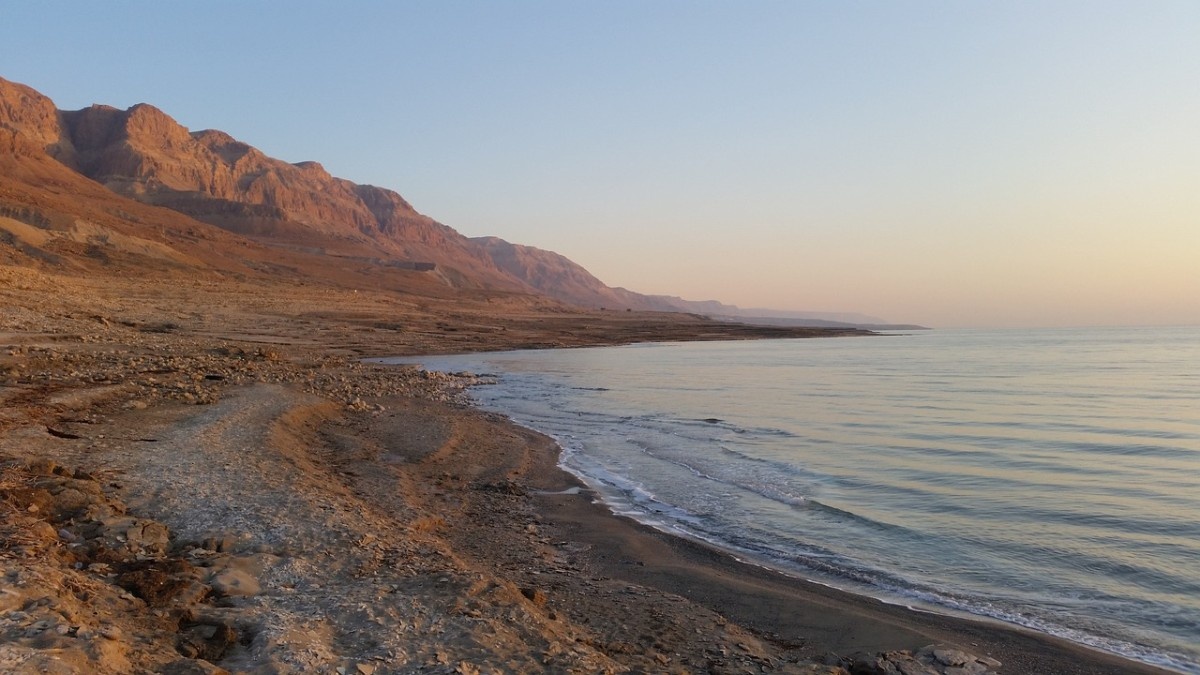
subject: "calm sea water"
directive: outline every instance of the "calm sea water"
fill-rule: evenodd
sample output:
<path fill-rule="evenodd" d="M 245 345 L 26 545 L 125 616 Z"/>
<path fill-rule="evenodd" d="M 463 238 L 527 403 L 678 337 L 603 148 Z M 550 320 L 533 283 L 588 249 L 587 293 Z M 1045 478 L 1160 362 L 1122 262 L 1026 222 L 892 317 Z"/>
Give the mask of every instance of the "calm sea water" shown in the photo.
<path fill-rule="evenodd" d="M 1188 673 L 1200 673 L 1200 328 L 1023 331 L 936 331 L 884 337 L 647 345 L 610 348 L 514 352 L 420 359 L 430 369 L 497 374 L 499 384 L 475 389 L 479 403 L 558 439 L 564 450 L 562 464 L 598 489 L 613 509 L 661 528 L 712 542 L 750 559 L 823 582 L 900 603 L 1000 619 Z"/>

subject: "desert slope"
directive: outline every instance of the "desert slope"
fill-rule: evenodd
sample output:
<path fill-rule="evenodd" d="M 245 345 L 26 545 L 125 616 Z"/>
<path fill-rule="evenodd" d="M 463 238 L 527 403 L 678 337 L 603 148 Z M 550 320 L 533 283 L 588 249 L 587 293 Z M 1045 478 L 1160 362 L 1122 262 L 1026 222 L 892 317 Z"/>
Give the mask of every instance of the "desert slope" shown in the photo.
<path fill-rule="evenodd" d="M 93 269 L 107 257 L 129 258 L 126 269 L 196 267 L 240 274 L 258 273 L 339 281 L 340 285 L 375 285 L 441 296 L 460 291 L 538 296 L 578 307 L 678 312 L 744 316 L 736 307 L 713 301 L 699 302 L 611 287 L 561 254 L 492 237 L 469 238 L 423 214 L 395 191 L 333 177 L 316 161 L 292 163 L 274 158 L 220 130 L 190 131 L 161 110 L 144 102 L 123 110 L 101 104 L 74 111 L 59 111 L 51 100 L 30 87 L 0 79 L 0 215 L 17 222 L 0 225 L 0 242 L 9 244 L 6 257 L 77 269 Z"/>
<path fill-rule="evenodd" d="M 332 253 L 434 263 L 455 270 L 454 280 L 484 287 L 526 290 L 503 274 L 462 236 L 416 211 L 397 193 L 332 177 L 318 162 L 288 163 L 268 156 L 225 133 L 213 130 L 190 132 L 154 106 L 140 104 L 123 111 L 101 105 L 63 114 L 64 128 L 75 151 L 75 164 L 80 172 L 121 195 L 171 209 L 228 230 L 274 244 L 324 247 Z"/>

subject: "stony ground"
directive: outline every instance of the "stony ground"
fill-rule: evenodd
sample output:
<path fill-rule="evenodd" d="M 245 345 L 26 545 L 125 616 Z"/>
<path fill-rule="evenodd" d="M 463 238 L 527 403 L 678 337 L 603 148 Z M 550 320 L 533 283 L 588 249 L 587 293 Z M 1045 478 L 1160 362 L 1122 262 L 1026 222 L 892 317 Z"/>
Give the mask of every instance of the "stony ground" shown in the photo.
<path fill-rule="evenodd" d="M 598 553 L 539 519 L 539 495 L 571 483 L 554 469 L 554 453 L 547 439 L 461 405 L 463 389 L 476 379 L 360 363 L 352 352 L 398 353 L 437 332 L 433 310 L 400 313 L 390 298 L 364 298 L 361 305 L 379 312 L 372 327 L 321 316 L 345 316 L 346 297 L 284 289 L 157 288 L 132 281 L 95 282 L 0 267 L 0 671 L 19 673 L 431 673 L 622 672 L 979 674 L 996 670 L 998 662 L 945 647 L 880 654 L 828 655 L 820 663 L 798 645 L 734 624 L 718 611 L 662 589 L 622 581 L 600 571 Z M 485 343 L 490 329 L 461 335 Z"/>

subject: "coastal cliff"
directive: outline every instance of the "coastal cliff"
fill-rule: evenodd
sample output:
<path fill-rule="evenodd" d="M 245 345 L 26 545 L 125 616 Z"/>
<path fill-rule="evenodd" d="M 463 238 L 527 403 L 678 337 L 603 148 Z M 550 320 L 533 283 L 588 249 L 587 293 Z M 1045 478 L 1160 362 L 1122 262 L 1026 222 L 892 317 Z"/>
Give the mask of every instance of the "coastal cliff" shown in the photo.
<path fill-rule="evenodd" d="M 770 310 L 745 311 L 717 301 L 693 301 L 666 295 L 649 295 L 606 284 L 579 264 L 558 253 L 493 237 L 470 238 L 418 211 L 396 191 L 334 177 L 316 161 L 288 162 L 272 157 L 220 130 L 190 131 L 159 108 L 142 102 L 124 110 L 99 104 L 75 111 L 58 110 L 50 99 L 30 87 L 0 79 L 0 163 L 5 169 L 0 187 L 0 214 L 44 232 L 15 231 L 20 225 L 2 226 L 0 237 L 18 244 L 2 254 L 22 256 L 23 261 L 97 271 L 116 265 L 126 273 L 144 268 L 183 267 L 242 276 L 264 274 L 301 280 L 314 277 L 343 286 L 388 288 L 419 295 L 489 294 L 518 298 L 519 305 L 557 303 L 576 307 L 693 313 L 749 322 L 775 313 Z M 114 244 L 121 236 L 156 242 L 154 246 Z M 88 221 L 88 235 L 70 232 L 78 220 Z M 792 325 L 828 325 L 793 317 Z M 86 244 L 85 255 L 66 243 Z"/>
<path fill-rule="evenodd" d="M 181 253 L 167 259 L 204 261 L 190 249 L 197 235 L 206 239 L 226 270 L 232 264 L 240 274 L 262 273 L 264 265 L 252 252 L 271 248 L 279 261 L 266 271 L 274 275 L 338 277 L 338 269 L 413 293 L 442 295 L 459 290 L 534 296 L 580 307 L 688 312 L 706 306 L 609 287 L 577 264 L 558 254 L 492 237 L 471 239 L 421 213 L 395 191 L 333 177 L 315 160 L 292 163 L 271 157 L 224 132 L 212 129 L 191 132 L 157 107 L 142 103 L 123 110 L 101 104 L 74 111 L 59 111 L 51 100 L 30 87 L 0 79 L 0 143 L 7 166 L 0 198 L 0 213 L 40 229 L 59 231 L 79 217 L 94 219 L 99 201 L 108 217 L 102 227 L 115 227 L 123 234 L 154 240 Z M 94 267 L 97 261 L 70 256 L 71 250 L 31 253 L 39 247 L 26 240 L 22 250 L 36 259 Z M 186 219 L 138 208 L 131 203 L 164 208 Z M 399 270 L 427 272 L 425 281 L 395 273 Z M 95 185 L 106 187 L 108 195 L 97 196 Z M 213 227 L 236 236 L 225 238 L 213 232 Z M 430 279 L 447 290 L 429 290 Z M 362 285 L 358 279 L 343 279 L 344 284 Z M 189 222 L 181 236 L 177 224 Z"/>

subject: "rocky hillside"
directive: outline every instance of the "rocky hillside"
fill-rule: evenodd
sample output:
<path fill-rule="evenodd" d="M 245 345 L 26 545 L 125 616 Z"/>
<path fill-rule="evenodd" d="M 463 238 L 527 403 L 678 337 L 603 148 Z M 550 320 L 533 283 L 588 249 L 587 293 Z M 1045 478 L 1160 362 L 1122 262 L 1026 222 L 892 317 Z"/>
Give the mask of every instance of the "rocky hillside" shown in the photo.
<path fill-rule="evenodd" d="M 630 301 L 642 309 L 641 298 L 625 297 L 616 289 L 610 288 L 581 266 L 559 254 L 538 248 L 511 243 L 496 237 L 480 237 L 470 240 L 482 249 L 499 268 L 541 292 L 554 297 L 570 298 L 572 303 L 584 306 L 616 308 L 629 306 Z"/>
<path fill-rule="evenodd" d="M 128 269 L 201 268 L 226 273 L 291 275 L 437 295 L 461 292 L 531 295 L 586 308 L 630 309 L 744 316 L 736 307 L 713 301 L 696 302 L 670 296 L 651 296 L 608 286 L 583 268 L 560 254 L 491 237 L 471 239 L 419 212 L 395 191 L 333 177 L 317 162 L 286 163 L 218 130 L 189 131 L 161 110 L 145 103 L 123 110 L 99 104 L 77 111 L 59 111 L 51 100 L 30 87 L 0 79 L 0 245 L 0 257 L 32 259 L 45 265 L 94 267 L 122 262 Z"/>
<path fill-rule="evenodd" d="M 524 245 L 514 244 L 496 237 L 479 237 L 471 240 L 483 248 L 498 267 L 547 295 L 567 299 L 574 304 L 592 308 L 626 309 L 691 313 L 707 315 L 736 316 L 739 311 L 738 307 L 714 301 L 690 301 L 674 296 L 641 294 L 621 287 L 609 287 L 581 266 L 558 253 Z"/>
<path fill-rule="evenodd" d="M 155 106 L 140 104 L 124 110 L 98 104 L 78 111 L 58 111 L 50 99 L 26 86 L 0 79 L 0 152 L 6 165 L 0 190 L 0 214 L 25 225 L 7 224 L 0 237 L 27 253 L 38 250 L 40 259 L 62 262 L 62 256 L 37 247 L 47 239 L 28 227 L 64 233 L 98 202 L 112 201 L 96 194 L 97 183 L 113 195 L 169 210 L 277 250 L 325 260 L 319 264 L 417 271 L 450 288 L 540 294 L 574 304 L 589 305 L 608 288 L 584 271 L 588 283 L 560 289 L 548 280 L 514 275 L 497 265 L 486 248 L 422 214 L 394 191 L 335 178 L 316 162 L 289 163 L 269 156 L 219 130 L 190 131 Z M 171 238 L 172 228 L 143 228 Z M 160 209 L 141 223 L 165 219 Z M 140 219 L 118 218 L 125 229 Z"/>
<path fill-rule="evenodd" d="M 401 261 L 433 263 L 453 271 L 452 284 L 524 290 L 457 232 L 415 211 L 401 196 L 392 191 L 335 178 L 316 162 L 289 163 L 270 157 L 218 130 L 190 132 L 154 106 L 141 104 L 124 111 L 102 105 L 61 114 L 66 141 L 71 146 L 60 156 L 84 174 L 115 192 L 146 203 L 163 206 L 227 230 L 275 244 L 321 248 L 334 255 L 378 257 Z"/>

